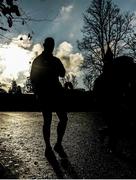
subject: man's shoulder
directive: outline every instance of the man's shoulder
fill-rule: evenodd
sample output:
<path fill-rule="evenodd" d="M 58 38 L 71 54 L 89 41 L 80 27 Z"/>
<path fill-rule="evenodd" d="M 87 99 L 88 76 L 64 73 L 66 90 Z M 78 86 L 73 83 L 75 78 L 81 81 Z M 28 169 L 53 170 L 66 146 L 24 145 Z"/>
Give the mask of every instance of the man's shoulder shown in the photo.
<path fill-rule="evenodd" d="M 40 54 L 40 55 L 36 57 L 33 61 L 33 64 L 35 64 L 39 63 L 42 59 L 42 54 Z"/>
<path fill-rule="evenodd" d="M 60 59 L 58 57 L 54 56 L 53 57 L 56 61 L 60 61 Z"/>
<path fill-rule="evenodd" d="M 54 59 L 57 64 L 61 64 L 61 61 L 58 57 L 54 56 L 53 57 Z"/>

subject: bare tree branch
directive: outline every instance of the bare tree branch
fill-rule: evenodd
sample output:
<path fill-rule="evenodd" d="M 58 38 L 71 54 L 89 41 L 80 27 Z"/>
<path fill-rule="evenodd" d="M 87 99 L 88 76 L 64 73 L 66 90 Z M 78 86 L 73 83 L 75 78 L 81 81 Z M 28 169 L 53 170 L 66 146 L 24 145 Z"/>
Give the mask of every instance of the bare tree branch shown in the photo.
<path fill-rule="evenodd" d="M 121 13 L 120 10 L 117 5 L 116 5 L 111 1 L 113 0 L 92 0 L 92 1 L 89 7 L 83 15 L 84 25 L 82 30 L 83 36 L 82 40 L 77 42 L 78 43 L 78 47 L 82 52 L 85 58 L 84 67 L 88 68 L 86 69 L 94 68 L 94 72 L 101 72 L 103 63 L 102 64 L 102 59 L 103 59 L 106 53 L 107 48 L 109 47 L 112 49 L 113 53 L 113 57 L 115 57 L 124 53 L 126 47 L 128 36 L 130 39 L 130 34 L 134 33 L 133 32 L 133 27 L 134 14 L 131 14 L 127 12 L 125 13 Z M 124 49 L 122 48 L 125 47 Z"/>

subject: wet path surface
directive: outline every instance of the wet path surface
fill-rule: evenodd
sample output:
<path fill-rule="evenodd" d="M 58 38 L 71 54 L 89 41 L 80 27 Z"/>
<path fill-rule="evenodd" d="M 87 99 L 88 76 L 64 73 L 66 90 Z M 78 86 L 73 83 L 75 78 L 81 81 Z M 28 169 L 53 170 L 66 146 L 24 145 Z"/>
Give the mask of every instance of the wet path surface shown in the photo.
<path fill-rule="evenodd" d="M 107 153 L 105 146 L 100 143 L 98 129 L 102 124 L 98 122 L 97 118 L 96 113 L 77 112 L 75 113 L 69 113 L 68 115 L 69 119 L 66 132 L 63 143 L 68 159 L 63 161 L 56 155 L 58 166 L 63 175 L 63 178 L 105 178 L 136 178 L 136 172 L 134 167 L 127 163 L 121 160 L 112 154 Z M 59 178 L 58 173 L 57 175 L 52 166 L 44 156 L 45 146 L 42 133 L 42 129 L 43 121 L 42 114 L 38 112 L 0 112 L 0 161 L 4 167 L 10 170 L 12 176 L 16 178 L 40 178 L 45 179 L 50 178 Z M 51 141 L 53 147 L 56 141 L 56 129 L 58 121 L 57 117 L 55 113 L 53 113 L 52 129 L 51 136 Z"/>

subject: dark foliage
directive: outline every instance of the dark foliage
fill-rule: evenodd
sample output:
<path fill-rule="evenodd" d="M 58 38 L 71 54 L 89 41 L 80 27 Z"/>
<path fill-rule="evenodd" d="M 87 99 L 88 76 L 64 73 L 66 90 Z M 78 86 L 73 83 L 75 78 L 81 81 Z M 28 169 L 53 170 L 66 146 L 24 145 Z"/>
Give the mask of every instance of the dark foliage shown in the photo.
<path fill-rule="evenodd" d="M 8 27 L 9 27 L 10 29 L 13 25 L 14 16 L 15 17 L 21 16 L 18 6 L 15 4 L 17 0 L 1 0 L 0 3 L 0 20 L 1 18 L 0 25 L 0 29 L 4 31 L 8 31 Z M 2 20 L 5 19 L 6 19 L 6 21 L 5 23 L 4 24 Z M 7 29 L 6 27 L 6 22 L 7 22 L 8 25 Z"/>

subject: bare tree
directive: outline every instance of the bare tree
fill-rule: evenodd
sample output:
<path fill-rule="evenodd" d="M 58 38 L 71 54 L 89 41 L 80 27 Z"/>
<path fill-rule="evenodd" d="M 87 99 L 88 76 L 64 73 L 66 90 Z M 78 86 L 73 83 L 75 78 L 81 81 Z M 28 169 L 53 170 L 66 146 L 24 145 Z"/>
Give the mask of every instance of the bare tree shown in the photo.
<path fill-rule="evenodd" d="M 92 0 L 92 2 L 87 10 L 84 15 L 84 25 L 82 30 L 83 36 L 82 40 L 78 41 L 78 45 L 79 49 L 83 52 L 85 59 L 84 67 L 89 69 L 87 70 L 92 71 L 91 67 L 96 74 L 100 72 L 102 68 L 103 64 L 102 60 L 104 57 L 106 53 L 107 48 L 109 47 L 111 48 L 113 52 L 113 56 L 115 57 L 123 53 L 123 47 L 126 47 L 126 43 L 129 35 L 132 33 L 133 29 L 133 25 L 132 23 L 134 19 L 134 15 L 127 12 L 128 13 L 121 13 L 120 9 L 115 5 L 113 4 L 111 0 Z"/>
<path fill-rule="evenodd" d="M 126 42 L 126 54 L 129 55 L 134 58 L 135 61 L 136 57 L 136 33 L 132 33 L 134 34 L 130 34 Z"/>
<path fill-rule="evenodd" d="M 73 74 L 71 81 L 72 84 L 74 89 L 76 88 L 78 84 L 77 77 L 74 75 Z"/>
<path fill-rule="evenodd" d="M 84 76 L 83 81 L 85 85 L 89 91 L 92 90 L 92 85 L 93 83 L 92 82 L 94 81 L 94 77 L 93 74 L 89 74 L 85 73 Z"/>

